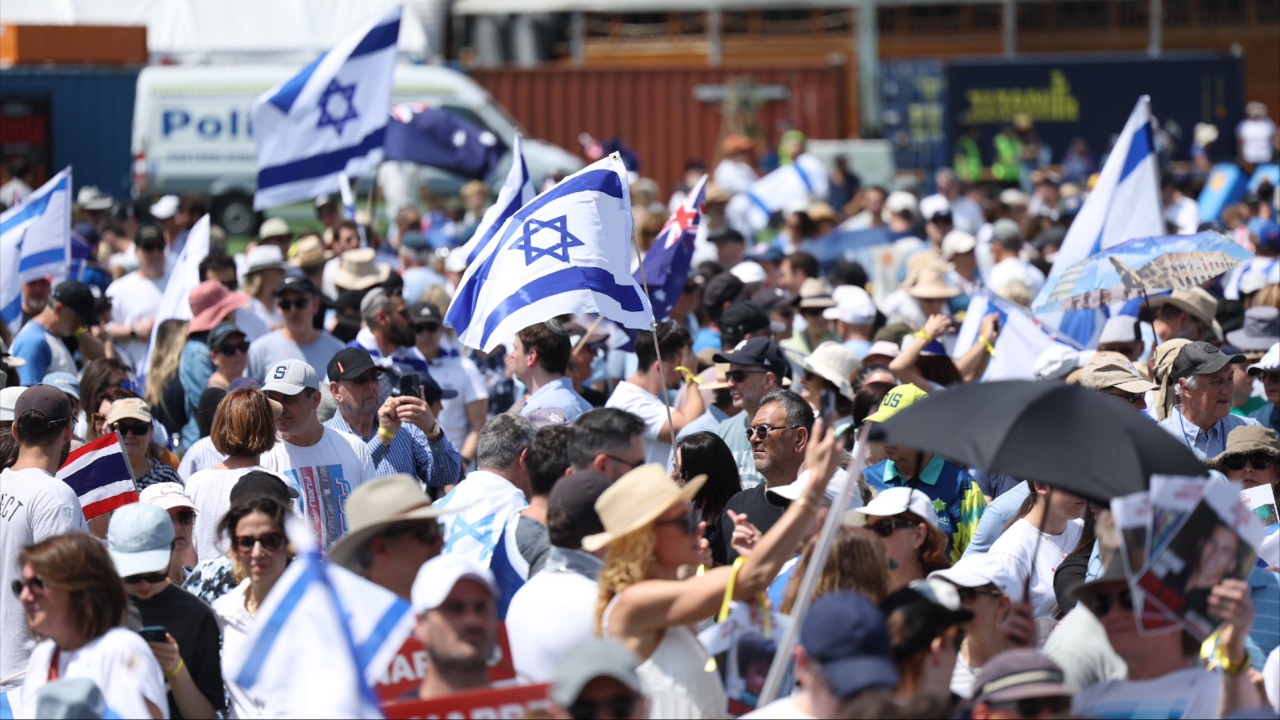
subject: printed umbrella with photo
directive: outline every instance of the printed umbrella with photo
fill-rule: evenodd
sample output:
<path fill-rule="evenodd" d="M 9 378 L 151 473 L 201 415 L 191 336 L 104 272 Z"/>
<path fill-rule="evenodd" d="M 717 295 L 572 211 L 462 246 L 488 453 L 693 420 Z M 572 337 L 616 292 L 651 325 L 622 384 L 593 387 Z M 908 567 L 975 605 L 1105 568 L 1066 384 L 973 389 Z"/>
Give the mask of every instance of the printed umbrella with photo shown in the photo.
<path fill-rule="evenodd" d="M 1176 235 L 1133 239 L 1091 256 L 1066 268 L 1060 275 L 1050 278 L 1032 307 L 1033 313 L 1099 308 L 1167 291 L 1192 288 L 1232 270 L 1255 255 L 1220 233 L 1210 231 L 1191 235 Z"/>
<path fill-rule="evenodd" d="M 962 465 L 1042 482 L 1096 502 L 1107 503 L 1111 498 L 1146 490 L 1152 474 L 1199 476 L 1205 467 L 1185 445 L 1141 413 L 1101 393 L 1054 381 L 1015 380 L 967 384 L 928 396 L 871 430 L 870 439 L 935 453 Z"/>

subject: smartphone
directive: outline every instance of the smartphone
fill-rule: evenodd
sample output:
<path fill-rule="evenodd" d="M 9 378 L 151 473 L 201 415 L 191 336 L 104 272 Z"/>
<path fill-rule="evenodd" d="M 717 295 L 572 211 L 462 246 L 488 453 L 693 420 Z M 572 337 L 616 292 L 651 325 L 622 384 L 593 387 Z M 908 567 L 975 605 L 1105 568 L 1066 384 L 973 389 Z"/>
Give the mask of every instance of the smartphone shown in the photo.
<path fill-rule="evenodd" d="M 149 642 L 156 642 L 163 643 L 167 642 L 167 629 L 163 626 L 146 626 L 139 629 L 138 632 L 141 637 Z"/>
<path fill-rule="evenodd" d="M 825 422 L 829 424 L 835 419 L 836 411 L 836 393 L 830 389 L 821 391 L 820 402 L 820 413 Z"/>
<path fill-rule="evenodd" d="M 400 376 L 399 395 L 417 397 L 419 394 L 419 383 L 417 375 L 411 373 Z"/>

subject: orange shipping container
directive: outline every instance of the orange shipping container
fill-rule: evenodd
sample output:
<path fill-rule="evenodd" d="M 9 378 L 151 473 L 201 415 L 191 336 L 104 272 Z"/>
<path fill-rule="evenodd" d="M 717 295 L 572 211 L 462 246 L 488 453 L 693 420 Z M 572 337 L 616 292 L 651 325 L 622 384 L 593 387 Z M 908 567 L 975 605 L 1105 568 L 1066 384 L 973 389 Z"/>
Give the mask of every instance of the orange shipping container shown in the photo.
<path fill-rule="evenodd" d="M 33 25 L 5 24 L 0 31 L 0 65 L 69 64 L 114 65 L 145 65 L 148 59 L 146 26 Z"/>
<path fill-rule="evenodd" d="M 848 132 L 847 101 L 849 82 L 846 66 L 780 65 L 770 67 L 596 68 L 476 69 L 469 73 L 535 137 L 580 153 L 579 135 L 584 132 L 601 141 L 617 136 L 640 157 L 641 175 L 659 181 L 664 201 L 683 174 L 684 163 L 697 158 L 712 169 L 719 158 L 719 140 L 729 132 L 744 132 L 757 140 L 757 152 L 775 148 L 782 131 L 794 126 L 814 138 L 844 138 Z M 726 115 L 722 108 L 737 109 Z"/>

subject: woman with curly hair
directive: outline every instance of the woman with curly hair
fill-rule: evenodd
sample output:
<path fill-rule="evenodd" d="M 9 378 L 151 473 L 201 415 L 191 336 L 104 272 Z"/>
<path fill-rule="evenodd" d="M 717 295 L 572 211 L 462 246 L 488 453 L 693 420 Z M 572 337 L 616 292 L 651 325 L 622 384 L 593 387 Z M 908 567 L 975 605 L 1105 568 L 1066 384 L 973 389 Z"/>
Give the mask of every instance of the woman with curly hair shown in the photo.
<path fill-rule="evenodd" d="M 681 566 L 698 564 L 708 548 L 699 514 L 690 502 L 707 480 L 698 475 L 680 488 L 659 464 L 646 465 L 627 473 L 601 495 L 595 506 L 606 531 L 583 539 L 583 549 L 589 552 L 609 548 L 600 574 L 596 619 L 597 631 L 624 644 L 643 660 L 637 671 L 650 702 L 652 717 L 677 718 L 724 717 L 727 698 L 718 673 L 707 669 L 708 656 L 689 627 L 712 616 L 731 587 L 733 600 L 751 600 L 764 590 L 800 542 L 822 502 L 824 489 L 837 467 L 839 456 L 834 450 L 834 437 L 824 432 L 819 420 L 807 454 L 813 478 L 801 499 L 795 500 L 777 523 L 759 540 L 751 554 L 733 566 L 716 568 L 686 580 L 676 580 Z"/>
<path fill-rule="evenodd" d="M 951 564 L 948 550 L 949 538 L 938 526 L 937 514 L 927 495 L 919 490 L 903 487 L 892 487 L 884 490 L 866 506 L 850 511 L 845 522 L 856 527 L 865 526 L 878 536 L 891 563 L 889 573 L 889 592 L 906 587 L 911 581 L 924 579 L 933 571 L 949 568 Z"/>

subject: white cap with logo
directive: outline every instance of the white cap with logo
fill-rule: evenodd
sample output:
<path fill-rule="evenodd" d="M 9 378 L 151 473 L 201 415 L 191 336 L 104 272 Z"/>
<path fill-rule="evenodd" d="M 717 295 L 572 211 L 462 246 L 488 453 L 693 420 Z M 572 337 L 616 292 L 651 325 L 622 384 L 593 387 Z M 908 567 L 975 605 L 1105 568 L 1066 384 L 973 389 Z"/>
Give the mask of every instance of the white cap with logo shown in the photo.
<path fill-rule="evenodd" d="M 300 393 L 305 389 L 319 390 L 319 381 L 316 371 L 305 361 L 294 359 L 289 359 L 280 362 L 271 367 L 267 373 L 265 382 L 262 388 L 262 392 L 278 392 L 282 394 L 292 396 Z"/>

